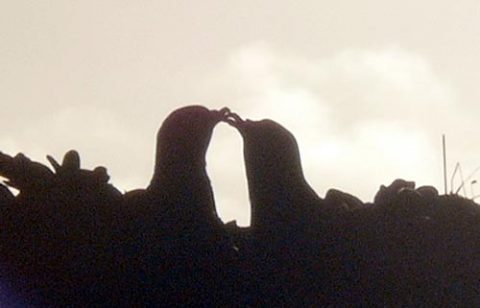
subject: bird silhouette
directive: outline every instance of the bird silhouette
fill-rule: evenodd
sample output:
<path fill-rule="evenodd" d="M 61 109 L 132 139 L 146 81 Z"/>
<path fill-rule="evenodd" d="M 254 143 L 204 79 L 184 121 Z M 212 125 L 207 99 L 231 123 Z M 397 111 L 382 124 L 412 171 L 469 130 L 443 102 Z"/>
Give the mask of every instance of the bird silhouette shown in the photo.
<path fill-rule="evenodd" d="M 267 119 L 259 121 L 244 120 L 235 113 L 230 113 L 226 121 L 239 131 L 243 139 L 245 164 L 251 208 L 251 237 L 250 244 L 243 252 L 249 256 L 246 267 L 251 269 L 244 272 L 254 271 L 262 282 L 261 287 L 249 277 L 245 277 L 247 288 L 252 300 L 244 305 L 293 305 L 319 303 L 315 300 L 318 296 L 317 275 L 311 275 L 316 264 L 315 260 L 320 258 L 318 246 L 322 246 L 317 235 L 322 233 L 324 202 L 311 187 L 306 180 L 303 173 L 298 145 L 292 133 L 278 123 Z M 304 288 L 304 283 L 309 285 L 308 290 Z M 291 281 L 288 285 L 281 281 Z"/>
<path fill-rule="evenodd" d="M 215 258 L 221 255 L 222 249 L 229 246 L 224 244 L 226 240 L 223 224 L 216 212 L 213 192 L 206 168 L 206 153 L 210 142 L 214 127 L 225 118 L 228 109 L 210 110 L 202 106 L 193 105 L 174 110 L 164 121 L 158 132 L 154 173 L 148 187 L 144 190 L 139 189 L 131 191 L 124 196 L 129 228 L 124 233 L 130 237 L 124 241 L 129 243 L 127 249 L 133 257 L 126 261 L 127 266 L 124 270 L 134 275 L 140 289 L 149 290 L 144 293 L 147 302 L 156 303 L 189 304 L 191 300 L 198 303 L 209 303 L 213 295 L 212 283 L 217 283 L 211 277 L 223 277 L 217 271 L 222 267 L 215 263 Z M 126 288 L 132 288 L 131 280 L 126 283 Z"/>
<path fill-rule="evenodd" d="M 303 173 L 298 145 L 295 138 L 287 129 L 275 122 L 267 119 L 259 121 L 244 120 L 234 113 L 230 113 L 228 123 L 237 128 L 243 138 L 244 144 L 244 155 L 248 184 L 249 195 L 252 209 L 251 228 L 254 230 L 277 234 L 291 231 L 318 222 L 319 212 L 323 205 L 323 201 L 316 193 L 307 182 Z"/>
<path fill-rule="evenodd" d="M 215 207 L 213 193 L 206 169 L 206 153 L 214 128 L 225 116 L 227 109 L 215 110 L 210 110 L 202 106 L 187 106 L 174 111 L 164 121 L 157 135 L 157 144 L 154 174 L 147 190 L 154 199 L 155 203 L 170 211 L 170 218 L 188 224 L 203 224 L 219 220 Z"/>

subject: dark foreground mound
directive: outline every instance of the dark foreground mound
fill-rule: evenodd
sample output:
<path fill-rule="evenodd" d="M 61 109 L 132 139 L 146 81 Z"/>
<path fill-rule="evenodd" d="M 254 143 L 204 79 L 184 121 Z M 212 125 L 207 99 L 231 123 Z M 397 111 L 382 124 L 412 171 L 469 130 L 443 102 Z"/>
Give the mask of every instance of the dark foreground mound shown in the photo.
<path fill-rule="evenodd" d="M 113 191 L 85 187 L 80 196 L 58 190 L 55 196 L 29 196 L 28 200 L 13 197 L 2 187 L 1 206 L 1 302 L 10 305 L 58 306 L 115 305 L 216 305 L 249 306 L 272 305 L 353 305 L 361 304 L 378 306 L 417 305 L 475 305 L 479 303 L 480 278 L 480 214 L 477 203 L 455 196 L 439 196 L 429 200 L 414 191 L 402 191 L 385 203 L 371 204 L 362 209 L 345 212 L 318 225 L 303 238 L 287 237 L 270 241 L 253 228 L 240 229 L 231 223 L 212 231 L 210 227 L 169 231 L 164 226 L 144 223 L 155 220 L 138 211 L 135 217 Z M 205 221 L 206 226 L 216 221 Z"/>
<path fill-rule="evenodd" d="M 48 189 L 13 196 L 4 186 L 0 186 L 0 254 L 2 303 L 21 306 L 106 305 L 231 305 L 235 306 L 268 305 L 338 305 L 361 304 L 378 306 L 419 305 L 475 305 L 479 303 L 480 277 L 480 212 L 477 204 L 457 196 L 437 196 L 432 188 L 412 189 L 406 182 L 398 188 L 398 181 L 389 187 L 383 187 L 376 196 L 374 204 L 328 216 L 301 236 L 278 235 L 270 240 L 255 228 L 237 228 L 234 223 L 221 225 L 214 214 L 200 222 L 181 223 L 172 211 L 153 211 L 155 199 L 144 198 L 134 211 L 124 198 L 96 172 L 78 169 L 53 175 Z M 325 201 L 342 205 L 342 194 L 331 191 Z M 55 184 L 60 176 L 62 185 Z"/>
<path fill-rule="evenodd" d="M 301 306 L 480 306 L 480 207 L 470 200 L 454 195 L 439 196 L 434 187 L 416 187 L 413 182 L 397 180 L 387 187 L 382 186 L 372 203 L 365 203 L 351 195 L 331 188 L 322 199 L 310 187 L 303 176 L 298 148 L 293 135 L 273 121 L 244 121 L 237 116 L 228 122 L 238 128 L 245 142 L 245 157 L 252 211 L 252 228 L 238 228 L 234 222 L 223 224 L 216 214 L 213 193 L 205 168 L 205 154 L 215 125 L 230 115 L 228 109 L 217 111 L 191 105 L 171 113 L 158 133 L 156 165 L 149 188 L 122 193 L 108 183 L 109 177 L 104 167 L 87 170 L 81 168 L 79 154 L 74 151 L 67 152 L 61 164 L 49 156 L 53 170 L 20 154 L 14 157 L 0 153 L 0 175 L 9 180 L 7 184 L 21 191 L 16 197 L 0 183 L 0 303 L 5 306 Z"/>

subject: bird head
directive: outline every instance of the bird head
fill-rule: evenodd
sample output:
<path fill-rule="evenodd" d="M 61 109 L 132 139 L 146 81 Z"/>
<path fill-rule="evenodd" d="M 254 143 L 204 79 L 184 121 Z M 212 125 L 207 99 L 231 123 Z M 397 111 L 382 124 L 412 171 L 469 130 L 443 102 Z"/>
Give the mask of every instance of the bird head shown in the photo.
<path fill-rule="evenodd" d="M 301 163 L 298 145 L 293 134 L 278 123 L 270 119 L 266 119 L 255 121 L 248 119 L 244 120 L 237 113 L 228 112 L 225 121 L 240 132 L 244 141 L 244 149 L 245 159 L 247 163 L 247 169 L 255 169 L 254 174 L 259 177 L 258 180 L 263 182 L 267 179 L 275 179 L 280 182 L 283 180 L 287 181 L 293 178 L 303 178 Z"/>
<path fill-rule="evenodd" d="M 205 166 L 205 158 L 207 149 L 210 142 L 214 127 L 221 121 L 224 121 L 230 111 L 226 107 L 219 110 L 211 110 L 201 106 L 193 105 L 177 109 L 168 116 L 163 123 L 157 135 L 157 142 L 156 163 L 155 172 L 158 173 L 183 166 Z"/>

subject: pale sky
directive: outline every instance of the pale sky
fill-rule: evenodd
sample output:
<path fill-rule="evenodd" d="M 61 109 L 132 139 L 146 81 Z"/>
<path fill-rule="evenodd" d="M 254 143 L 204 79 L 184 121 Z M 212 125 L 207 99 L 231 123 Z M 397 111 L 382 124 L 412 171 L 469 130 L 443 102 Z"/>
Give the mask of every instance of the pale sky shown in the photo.
<path fill-rule="evenodd" d="M 298 138 L 306 178 L 322 198 L 329 188 L 339 188 L 370 202 L 381 184 L 388 184 L 395 178 L 414 180 L 420 185 L 431 184 L 443 192 L 441 134 L 447 135 L 449 177 L 457 161 L 461 163 L 465 177 L 480 165 L 480 89 L 480 3 L 476 1 L 310 1 L 89 1 L 46 1 L 2 0 L 0 6 L 0 151 L 13 155 L 20 151 L 33 159 L 46 163 L 45 155 L 50 154 L 59 159 L 71 148 L 80 151 L 83 167 L 107 166 L 113 184 L 122 190 L 145 187 L 152 176 L 156 132 L 167 115 L 176 108 L 192 104 L 201 104 L 211 108 L 229 107 L 243 117 L 254 119 L 271 118 L 282 124 Z M 244 226 L 249 220 L 249 208 L 240 135 L 228 126 L 223 123 L 216 128 L 207 159 L 218 210 L 225 221 L 236 219 Z M 466 193 L 471 198 L 472 188 L 480 194 L 480 188 L 469 184 Z"/>

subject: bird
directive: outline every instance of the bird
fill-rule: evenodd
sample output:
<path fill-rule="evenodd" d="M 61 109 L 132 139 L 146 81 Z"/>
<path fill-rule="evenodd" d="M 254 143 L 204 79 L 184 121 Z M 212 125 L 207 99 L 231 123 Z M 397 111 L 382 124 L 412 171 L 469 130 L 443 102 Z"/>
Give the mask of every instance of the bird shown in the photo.
<path fill-rule="evenodd" d="M 298 144 L 293 134 L 279 123 L 269 119 L 256 121 L 243 119 L 235 113 L 230 113 L 227 117 L 227 122 L 238 130 L 243 140 L 244 159 L 251 210 L 250 236 L 243 248 L 243 254 L 247 260 L 244 266 L 248 272 L 255 272 L 258 278 L 244 277 L 247 292 L 253 300 L 245 305 L 262 304 L 280 306 L 293 306 L 317 303 L 322 284 L 318 282 L 321 276 L 311 274 L 317 272 L 316 268 L 322 268 L 322 247 L 325 247 L 324 240 L 325 217 L 326 211 L 324 200 L 320 198 L 306 180 L 303 172 Z M 285 284 L 285 280 L 291 283 Z M 307 291 L 305 285 L 309 286 Z"/>
<path fill-rule="evenodd" d="M 212 186 L 206 170 L 206 154 L 215 126 L 225 118 L 228 108 L 213 111 L 201 105 L 191 105 L 174 110 L 163 122 L 157 134 L 155 163 L 152 177 L 148 186 L 144 189 L 136 189 L 124 194 L 124 217 L 125 223 L 123 244 L 127 258 L 124 263 L 129 265 L 123 269 L 129 278 L 122 283 L 127 290 L 145 290 L 142 295 L 144 303 L 169 303 L 178 305 L 196 303 L 208 304 L 215 297 L 214 286 L 222 284 L 216 277 L 224 277 L 223 268 L 220 263 L 222 252 L 229 254 L 232 250 L 221 220 L 216 211 Z"/>
<path fill-rule="evenodd" d="M 264 232 L 268 234 L 277 234 L 281 233 L 288 234 L 292 231 L 302 229 L 309 225 L 317 223 L 323 206 L 323 201 L 308 183 L 304 177 L 298 144 L 293 134 L 277 122 L 269 119 L 265 119 L 258 121 L 244 120 L 235 113 L 230 113 L 227 122 L 238 130 L 244 141 L 244 157 L 248 183 L 248 188 L 251 205 L 251 228 L 257 232 Z"/>
<path fill-rule="evenodd" d="M 153 176 L 147 189 L 148 194 L 153 198 L 154 202 L 168 211 L 176 217 L 168 217 L 178 222 L 190 224 L 202 224 L 219 220 L 215 206 L 213 192 L 206 168 L 206 154 L 214 128 L 225 116 L 228 109 L 210 110 L 205 107 L 197 105 L 193 105 L 177 109 L 166 118 L 158 132 L 157 137 L 155 164 Z"/>

